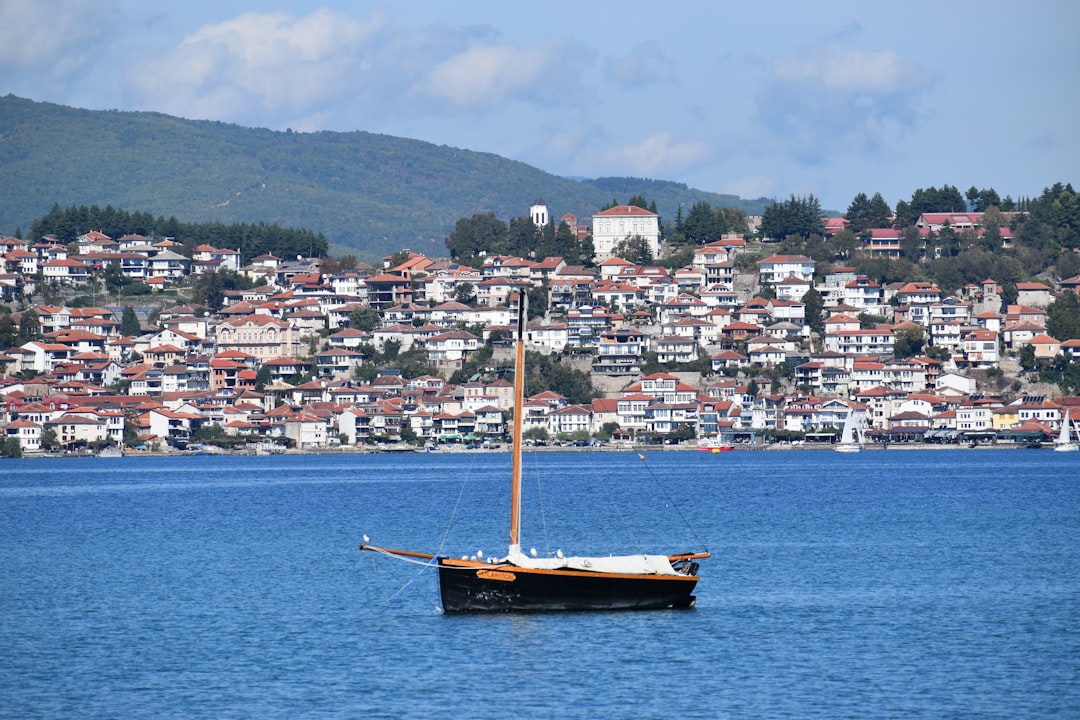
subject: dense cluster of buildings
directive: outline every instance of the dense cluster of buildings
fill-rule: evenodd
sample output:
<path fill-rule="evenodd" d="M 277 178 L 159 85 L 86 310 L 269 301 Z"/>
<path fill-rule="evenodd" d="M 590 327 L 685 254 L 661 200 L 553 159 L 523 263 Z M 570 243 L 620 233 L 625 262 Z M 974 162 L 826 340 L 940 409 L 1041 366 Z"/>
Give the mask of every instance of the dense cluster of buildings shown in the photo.
<path fill-rule="evenodd" d="M 812 258 L 786 255 L 764 257 L 750 276 L 737 270 L 736 258 L 748 247 L 742 235 L 729 235 L 695 250 L 693 263 L 677 270 L 634 264 L 611 254 L 618 240 L 637 235 L 660 248 L 658 217 L 642 208 L 619 206 L 594 215 L 591 231 L 599 262 L 592 268 L 569 265 L 561 258 L 487 257 L 480 268 L 413 253 L 397 264 L 325 273 L 317 260 L 259 256 L 242 265 L 238 251 L 201 246 L 187 259 L 169 242 L 128 235 L 116 241 L 94 231 L 78 238 L 73 248 L 46 239 L 32 245 L 12 237 L 0 240 L 0 286 L 8 299 L 29 297 L 37 282 L 79 286 L 113 263 L 131 280 L 165 288 L 195 274 L 225 267 L 252 278 L 254 289 L 228 292 L 222 310 L 184 304 L 156 312 L 154 327 L 138 336 L 121 335 L 120 308 L 31 305 L 11 317 L 16 323 L 32 307 L 40 325 L 40 338 L 0 351 L 1 432 L 27 453 L 39 452 L 44 442 L 64 448 L 124 443 L 158 449 L 185 446 L 199 429 L 214 424 L 225 434 L 305 448 L 418 438 L 432 444 L 502 437 L 513 403 L 510 383 L 503 379 L 452 384 L 446 380 L 484 346 L 500 346 L 516 320 L 521 295 L 533 287 L 548 288 L 545 318 L 529 323 L 527 343 L 534 349 L 586 360 L 611 389 L 584 406 L 551 391 L 528 398 L 522 411 L 526 428 L 543 428 L 550 436 L 581 437 L 616 427 L 616 438 L 651 442 L 688 428 L 697 436 L 748 442 L 768 429 L 814 434 L 839 428 L 850 413 L 860 413 L 878 439 L 896 441 L 1017 440 L 1054 434 L 1068 413 L 1080 418 L 1080 398 L 1000 397 L 978 387 L 970 371 L 997 369 L 1003 357 L 1031 345 L 1037 359 L 1080 350 L 1080 340 L 1059 341 L 1046 333 L 1046 308 L 1059 292 L 1077 292 L 1077 277 L 1056 286 L 1020 282 L 1016 303 L 1003 306 L 1000 286 L 991 278 L 947 296 L 931 283 L 881 284 L 842 266 L 819 278 Z M 423 351 L 432 373 L 408 379 L 389 369 L 362 383 L 356 371 L 388 346 Z M 897 335 L 913 327 L 921 330 L 936 357 L 895 358 Z M 815 287 L 824 305 L 823 333 L 812 336 L 802 298 Z M 647 354 L 670 368 L 693 362 L 699 373 L 641 373 Z M 780 368 L 789 370 L 784 393 L 747 378 Z M 379 325 L 369 329 L 348 327 L 355 310 L 375 308 Z M 924 215 L 919 224 L 928 230 L 943 219 Z M 878 253 L 887 243 L 871 238 Z"/>

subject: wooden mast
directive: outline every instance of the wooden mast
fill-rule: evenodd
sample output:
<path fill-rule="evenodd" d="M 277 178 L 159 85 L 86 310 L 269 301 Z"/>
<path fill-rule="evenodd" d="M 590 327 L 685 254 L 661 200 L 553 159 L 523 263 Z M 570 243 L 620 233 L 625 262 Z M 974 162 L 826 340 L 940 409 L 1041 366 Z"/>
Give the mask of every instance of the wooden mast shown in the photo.
<path fill-rule="evenodd" d="M 513 419 L 510 535 L 510 547 L 520 549 L 521 512 L 522 450 L 523 418 L 524 412 L 524 361 L 525 329 L 527 321 L 527 302 L 525 292 L 518 291 L 518 318 L 515 342 L 514 398 Z"/>

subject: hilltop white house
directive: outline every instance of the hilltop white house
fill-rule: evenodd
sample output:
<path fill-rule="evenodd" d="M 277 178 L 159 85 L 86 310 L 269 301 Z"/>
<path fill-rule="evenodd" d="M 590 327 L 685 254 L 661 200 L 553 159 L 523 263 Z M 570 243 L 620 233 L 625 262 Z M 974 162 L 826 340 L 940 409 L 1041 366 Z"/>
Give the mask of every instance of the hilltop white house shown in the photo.
<path fill-rule="evenodd" d="M 657 214 L 636 206 L 621 205 L 593 214 L 593 240 L 595 256 L 598 262 L 611 258 L 618 244 L 634 237 L 640 237 L 647 243 L 653 257 L 658 257 L 661 245 L 659 219 Z"/>

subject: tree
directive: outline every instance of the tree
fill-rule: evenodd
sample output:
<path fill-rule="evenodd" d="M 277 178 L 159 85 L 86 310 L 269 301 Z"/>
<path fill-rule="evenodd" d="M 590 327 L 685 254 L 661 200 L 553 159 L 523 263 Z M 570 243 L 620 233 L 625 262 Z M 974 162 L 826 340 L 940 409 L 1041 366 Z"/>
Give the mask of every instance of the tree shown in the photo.
<path fill-rule="evenodd" d="M 122 314 L 120 329 L 121 334 L 125 336 L 137 336 L 142 334 L 142 329 L 133 307 L 129 305 L 125 305 Z"/>
<path fill-rule="evenodd" d="M 805 320 L 813 332 L 822 333 L 824 330 L 823 324 L 824 316 L 824 302 L 820 292 L 811 286 L 802 297 L 801 301 L 804 305 Z"/>
<path fill-rule="evenodd" d="M 1062 253 L 1059 257 L 1055 265 L 1059 278 L 1070 278 L 1080 274 L 1080 256 L 1076 253 Z"/>
<path fill-rule="evenodd" d="M 633 235 L 617 243 L 613 251 L 613 254 L 635 264 L 650 265 L 653 263 L 654 259 L 649 243 L 642 237 L 638 235 Z"/>
<path fill-rule="evenodd" d="M 401 342 L 393 339 L 389 339 L 384 342 L 383 347 L 382 356 L 387 360 L 393 360 L 397 358 L 401 349 Z"/>
<path fill-rule="evenodd" d="M 939 213 L 964 212 L 968 209 L 964 197 L 956 187 L 947 184 L 942 186 L 940 190 L 932 186 L 926 189 L 918 189 L 913 193 L 911 204 L 918 214 L 927 213 Z"/>
<path fill-rule="evenodd" d="M 1035 350 L 1033 344 L 1027 343 L 1020 348 L 1019 355 L 1019 361 L 1022 369 L 1029 372 L 1037 368 L 1038 362 L 1035 357 Z"/>
<path fill-rule="evenodd" d="M 603 424 L 596 434 L 596 438 L 604 442 L 610 441 L 612 434 L 616 432 L 621 426 L 616 422 L 608 422 Z"/>
<path fill-rule="evenodd" d="M 465 304 L 471 304 L 475 299 L 475 287 L 472 283 L 464 282 L 456 285 L 454 292 L 454 299 L 458 302 Z"/>
<path fill-rule="evenodd" d="M 925 336 L 922 327 L 911 325 L 899 328 L 894 334 L 894 343 L 893 350 L 895 359 L 903 359 L 920 355 L 923 349 L 925 341 Z"/>
<path fill-rule="evenodd" d="M 679 250 L 667 255 L 654 262 L 659 265 L 672 270 L 677 270 L 692 264 L 694 257 L 694 247 L 690 245 L 686 245 Z"/>
<path fill-rule="evenodd" d="M 497 254 L 501 252 L 507 238 L 508 226 L 492 212 L 475 214 L 469 218 L 462 218 L 456 221 L 454 230 L 446 239 L 445 243 L 450 252 L 451 258 L 468 265 L 472 265 L 485 254 Z"/>
<path fill-rule="evenodd" d="M 535 426 L 529 428 L 522 433 L 523 439 L 536 441 L 547 442 L 549 439 L 549 433 L 546 427 L 540 426 Z"/>
<path fill-rule="evenodd" d="M 973 186 L 968 189 L 965 195 L 968 203 L 973 212 L 983 212 L 992 207 L 1001 207 L 1001 200 L 997 192 L 991 188 L 978 190 Z"/>
<path fill-rule="evenodd" d="M 1047 333 L 1057 340 L 1062 341 L 1073 339 L 1080 339 L 1080 300 L 1074 292 L 1064 291 L 1059 297 L 1047 307 Z"/>
<path fill-rule="evenodd" d="M 938 249 L 940 256 L 947 256 L 951 257 L 959 254 L 960 246 L 959 238 L 956 232 L 947 220 L 938 231 L 935 240 L 935 244 Z"/>
<path fill-rule="evenodd" d="M 494 351 L 491 346 L 485 345 L 476 352 L 471 354 L 458 370 L 451 374 L 449 382 L 455 385 L 461 385 L 469 382 L 474 378 L 480 375 L 489 364 Z"/>
<path fill-rule="evenodd" d="M 36 311 L 31 308 L 22 313 L 19 324 L 19 329 L 17 341 L 20 345 L 37 340 L 41 338 L 41 329 L 39 316 Z"/>
<path fill-rule="evenodd" d="M 181 223 L 174 217 L 155 217 L 147 212 L 132 212 L 107 206 L 71 206 L 65 210 L 56 203 L 46 215 L 32 223 L 30 233 L 35 238 L 51 235 L 66 243 L 74 241 L 79 234 L 91 228 L 97 229 L 112 237 L 128 234 L 175 238 L 180 239 L 190 258 L 190 250 L 200 244 L 209 244 L 217 247 L 242 249 L 248 257 L 271 252 L 280 257 L 290 257 L 300 254 L 316 257 L 325 256 L 328 244 L 325 237 L 309 230 L 284 228 L 276 225 L 240 223 L 226 225 L 219 222 L 208 222 L 199 224 Z"/>
<path fill-rule="evenodd" d="M 812 194 L 804 198 L 797 198 L 793 195 L 782 203 L 775 202 L 764 209 L 761 222 L 762 237 L 777 240 L 793 235 L 806 239 L 813 234 L 824 235 L 824 223 L 819 201 Z"/>
<path fill-rule="evenodd" d="M 893 227 L 897 229 L 901 229 L 915 226 L 919 216 L 907 201 L 901 200 L 897 202 L 894 217 Z"/>
<path fill-rule="evenodd" d="M 18 335 L 18 330 L 10 314 L 6 312 L 0 315 L 0 350 L 6 349 L 13 346 Z"/>
<path fill-rule="evenodd" d="M 192 289 L 192 302 L 203 304 L 215 311 L 220 310 L 224 305 L 225 291 L 241 289 L 248 289 L 252 286 L 251 281 L 231 270 L 225 269 L 219 269 L 201 275 L 196 279 Z"/>
<path fill-rule="evenodd" d="M 872 227 L 870 219 L 870 201 L 865 193 L 860 192 L 853 199 L 844 217 L 848 222 L 848 229 L 857 234 L 859 234 Z"/>
<path fill-rule="evenodd" d="M 261 363 L 259 369 L 256 374 L 255 383 L 255 388 L 256 392 L 263 392 L 266 387 L 271 384 L 273 379 L 271 370 L 269 365 L 265 363 Z"/>
<path fill-rule="evenodd" d="M 550 390 L 567 397 L 572 404 L 589 404 L 595 396 L 591 374 L 574 369 L 569 363 L 562 363 L 559 355 L 543 355 L 539 353 L 528 352 L 526 364 L 527 371 L 526 385 L 530 393 L 538 393 Z"/>
<path fill-rule="evenodd" d="M 820 262 L 830 261 L 834 258 L 841 258 L 845 262 L 850 260 L 862 245 L 861 241 L 855 233 L 848 229 L 842 229 L 834 234 L 830 244 L 826 244 L 821 237 L 813 234 L 807 242 L 807 255 Z"/>
<path fill-rule="evenodd" d="M 381 318 L 377 310 L 367 305 L 363 305 L 355 308 L 351 311 L 348 321 L 348 326 L 353 329 L 360 330 L 364 332 L 371 332 L 380 326 L 381 322 Z"/>
<path fill-rule="evenodd" d="M 7 458 L 21 458 L 23 455 L 20 439 L 13 437 L 7 437 L 3 442 L 2 446 L 0 446 L 0 456 Z"/>
<path fill-rule="evenodd" d="M 136 410 L 130 409 L 124 411 L 124 419 L 123 442 L 126 447 L 133 447 L 139 444 L 138 427 L 138 414 Z"/>
<path fill-rule="evenodd" d="M 667 434 L 667 438 L 677 443 L 693 440 L 696 436 L 695 426 L 688 422 L 678 423 L 676 428 L 671 432 Z"/>
<path fill-rule="evenodd" d="M 227 436 L 224 430 L 218 423 L 204 423 L 192 434 L 191 439 L 197 442 L 203 442 L 213 440 L 219 440 Z"/>
<path fill-rule="evenodd" d="M 553 245 L 550 252 L 544 254 L 563 257 L 576 262 L 570 264 L 579 264 L 579 248 L 575 231 L 564 221 L 560 221 L 559 225 L 555 233 Z"/>
<path fill-rule="evenodd" d="M 506 236 L 505 244 L 499 249 L 499 253 L 525 258 L 534 256 L 534 249 L 540 234 L 540 229 L 535 225 L 530 217 L 517 217 L 511 219 Z"/>
<path fill-rule="evenodd" d="M 538 286 L 534 285 L 530 285 L 526 292 L 527 296 L 528 320 L 543 318 L 549 305 L 549 300 L 550 290 L 548 282 L 546 280 L 542 285 Z"/>
<path fill-rule="evenodd" d="M 872 228 L 889 228 L 893 214 L 887 202 L 880 193 L 875 193 L 870 202 L 870 206 L 869 215 Z"/>
<path fill-rule="evenodd" d="M 48 452 L 54 452 L 60 449 L 59 438 L 54 428 L 45 428 L 42 432 L 40 438 L 40 445 L 42 449 Z"/>
<path fill-rule="evenodd" d="M 102 278 L 107 292 L 114 294 L 118 294 L 120 290 L 132 282 L 122 271 L 119 262 L 109 262 L 105 267 L 102 273 Z"/>
<path fill-rule="evenodd" d="M 588 430 L 577 430 L 570 432 L 561 432 L 556 435 L 556 439 L 561 442 L 568 442 L 576 446 L 583 446 L 587 445 L 590 438 L 590 434 Z"/>
<path fill-rule="evenodd" d="M 909 225 L 901 229 L 899 233 L 899 242 L 901 255 L 911 262 L 916 263 L 921 261 L 924 241 L 918 228 L 913 225 Z"/>
<path fill-rule="evenodd" d="M 702 200 L 694 203 L 683 220 L 677 220 L 676 230 L 684 235 L 686 240 L 698 245 L 702 245 L 720 238 L 724 231 L 719 218 L 707 201 Z"/>
<path fill-rule="evenodd" d="M 410 260 L 410 252 L 407 250 L 400 250 L 393 254 L 392 254 L 386 262 L 386 267 L 392 268 L 396 268 L 406 263 Z"/>

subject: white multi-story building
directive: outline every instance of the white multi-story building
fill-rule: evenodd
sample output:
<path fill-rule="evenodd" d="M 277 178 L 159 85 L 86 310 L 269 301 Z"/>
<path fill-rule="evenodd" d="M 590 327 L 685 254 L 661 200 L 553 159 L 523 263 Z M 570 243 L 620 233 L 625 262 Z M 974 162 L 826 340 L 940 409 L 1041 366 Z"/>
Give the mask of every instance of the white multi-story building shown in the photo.
<path fill-rule="evenodd" d="M 993 429 L 993 407 L 982 403 L 966 402 L 960 404 L 956 410 L 956 429 L 961 432 L 968 432 L 985 431 Z"/>
<path fill-rule="evenodd" d="M 425 345 L 427 352 L 428 362 L 432 367 L 441 368 L 459 369 L 472 353 L 480 347 L 480 338 L 465 331 L 459 330 L 452 330 L 432 337 L 426 340 Z"/>
<path fill-rule="evenodd" d="M 527 328 L 526 335 L 527 343 L 531 346 L 545 348 L 552 351 L 559 352 L 566 348 L 569 342 L 569 330 L 567 324 L 554 324 L 552 325 L 532 325 Z"/>
<path fill-rule="evenodd" d="M 626 328 L 607 332 L 602 335 L 597 350 L 597 357 L 593 364 L 593 371 L 614 375 L 627 374 L 635 374 L 639 371 L 644 357 L 650 346 L 649 336 L 637 330 Z"/>
<path fill-rule="evenodd" d="M 846 267 L 836 267 L 831 274 L 825 276 L 824 280 L 815 285 L 815 289 L 821 294 L 824 307 L 830 308 L 846 302 L 846 287 L 848 283 L 857 279 L 857 275 L 854 268 Z"/>
<path fill-rule="evenodd" d="M 774 285 L 790 277 L 794 277 L 808 283 L 813 281 L 816 264 L 814 260 L 808 257 L 799 255 L 774 255 L 759 261 L 759 282 L 763 285 Z"/>
<path fill-rule="evenodd" d="M 994 331 L 986 329 L 975 329 L 964 335 L 960 349 L 963 355 L 964 360 L 969 367 L 982 368 L 995 367 L 1000 359 L 998 347 L 998 334 Z"/>
<path fill-rule="evenodd" d="M 593 242 L 596 259 L 601 261 L 612 257 L 617 246 L 622 242 L 638 236 L 646 242 L 654 258 L 659 256 L 661 244 L 659 218 L 657 214 L 636 206 L 621 205 L 593 214 Z"/>
<path fill-rule="evenodd" d="M 843 302 L 862 311 L 873 308 L 877 308 L 881 302 L 882 292 L 880 284 L 864 275 L 860 275 L 845 284 L 843 290 Z"/>
<path fill-rule="evenodd" d="M 879 356 L 892 354 L 894 338 L 891 328 L 883 327 L 875 329 L 845 330 L 833 332 L 825 332 L 824 345 L 825 350 L 850 355 L 861 356 L 874 355 Z"/>

